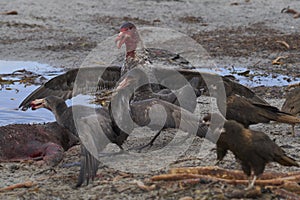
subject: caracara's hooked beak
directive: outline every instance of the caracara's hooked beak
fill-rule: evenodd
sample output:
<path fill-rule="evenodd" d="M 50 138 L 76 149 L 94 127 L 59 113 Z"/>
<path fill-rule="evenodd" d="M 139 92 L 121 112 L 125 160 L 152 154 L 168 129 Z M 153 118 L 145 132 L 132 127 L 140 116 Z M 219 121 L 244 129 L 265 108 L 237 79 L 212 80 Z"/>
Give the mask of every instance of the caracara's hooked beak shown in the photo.
<path fill-rule="evenodd" d="M 31 109 L 34 110 L 41 108 L 44 108 L 45 106 L 45 100 L 43 99 L 37 99 L 33 101 L 32 101 L 30 105 Z"/>
<path fill-rule="evenodd" d="M 117 43 L 117 48 L 120 49 L 125 42 L 131 37 L 130 34 L 129 34 L 125 31 L 120 31 L 120 32 L 115 40 L 116 45 Z"/>

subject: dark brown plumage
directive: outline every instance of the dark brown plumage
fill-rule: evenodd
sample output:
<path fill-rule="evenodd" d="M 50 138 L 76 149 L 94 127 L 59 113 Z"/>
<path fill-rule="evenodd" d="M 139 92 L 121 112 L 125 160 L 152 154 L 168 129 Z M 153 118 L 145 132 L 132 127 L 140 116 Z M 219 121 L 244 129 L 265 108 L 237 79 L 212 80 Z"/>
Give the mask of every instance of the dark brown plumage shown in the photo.
<path fill-rule="evenodd" d="M 188 110 L 158 98 L 153 98 L 136 101 L 132 101 L 131 98 L 135 91 L 140 88 L 139 86 L 148 83 L 147 77 L 143 70 L 136 68 L 127 73 L 125 79 L 121 81 L 116 89 L 109 106 L 109 110 L 111 113 L 111 117 L 120 128 L 127 133 L 130 134 L 135 127 L 134 126 L 133 122 L 140 126 L 147 126 L 157 131 L 160 131 L 165 128 L 176 128 L 188 132 L 192 135 L 196 135 L 200 137 L 205 137 L 206 133 L 204 125 L 200 121 L 199 117 L 188 111 Z M 134 80 L 129 83 L 123 81 L 125 80 Z M 136 79 L 131 79 L 131 77 L 140 77 Z"/>
<path fill-rule="evenodd" d="M 299 116 L 300 114 L 300 87 L 297 87 L 290 91 L 286 97 L 286 99 L 281 109 L 284 113 L 285 112 L 289 113 L 295 116 Z M 294 128 L 295 124 L 292 124 L 292 133 L 294 137 L 295 133 Z"/>
<path fill-rule="evenodd" d="M 134 90 L 130 91 L 132 96 L 129 101 L 134 102 L 141 101 L 149 99 L 159 99 L 173 104 L 181 107 L 191 112 L 194 112 L 196 105 L 196 98 L 201 95 L 201 91 L 195 91 L 191 86 L 187 84 L 183 87 L 177 90 L 163 89 L 158 90 L 155 93 L 154 91 L 149 83 L 148 76 L 148 72 L 145 73 L 144 71 L 137 67 L 133 70 L 130 71 L 124 75 L 119 83 L 117 83 L 116 90 L 122 87 L 126 87 L 130 85 L 135 87 Z M 135 71 L 133 71 L 137 68 L 139 72 Z"/>
<path fill-rule="evenodd" d="M 173 128 L 180 129 L 186 132 L 190 133 L 190 135 L 196 135 L 199 137 L 205 137 L 207 129 L 205 128 L 205 124 L 201 123 L 199 117 L 180 107 L 165 101 L 157 99 L 149 99 L 145 100 L 131 103 L 130 107 L 130 111 L 133 121 L 139 125 L 139 126 L 143 126 L 151 124 L 154 129 L 157 128 L 160 130 L 164 128 Z M 160 119 L 164 120 L 163 125 L 161 128 L 162 121 Z"/>
<path fill-rule="evenodd" d="M 244 125 L 245 129 L 249 127 L 249 125 L 261 123 L 268 123 L 271 121 L 275 121 L 283 123 L 293 124 L 296 123 L 300 123 L 300 119 L 288 113 L 281 111 L 277 108 L 268 104 L 260 103 L 254 101 L 237 95 L 232 95 L 227 98 L 227 106 L 226 119 L 230 120 L 234 120 Z"/>
<path fill-rule="evenodd" d="M 153 72 L 158 80 L 159 82 L 166 83 L 171 80 L 176 79 L 172 77 L 178 77 L 178 72 L 186 79 L 182 80 L 177 80 L 179 81 L 171 84 L 179 85 L 183 85 L 183 81 L 187 81 L 191 84 L 194 89 L 201 89 L 205 91 L 208 95 L 213 96 L 219 96 L 215 93 L 225 92 L 226 97 L 230 96 L 234 94 L 253 100 L 255 102 L 269 104 L 265 100 L 256 95 L 251 89 L 225 76 L 220 76 L 216 74 L 212 73 L 198 71 L 187 69 L 170 70 L 168 69 L 154 69 Z"/>
<path fill-rule="evenodd" d="M 102 67 L 80 68 L 72 69 L 65 73 L 57 76 L 51 79 L 47 82 L 35 90 L 24 99 L 19 106 L 24 111 L 31 107 L 31 102 L 36 99 L 40 99 L 44 98 L 48 96 L 56 96 L 61 98 L 65 100 L 70 99 L 74 96 L 81 94 L 93 94 L 96 92 L 105 90 L 113 88 L 120 77 L 120 67 L 115 66 L 111 66 L 106 68 Z M 75 85 L 76 85 L 76 90 L 73 90 Z"/>
<path fill-rule="evenodd" d="M 271 121 L 275 121 L 283 123 L 291 124 L 300 123 L 300 119 L 286 112 L 281 111 L 277 108 L 268 104 L 257 102 L 253 100 L 237 95 L 232 94 L 226 98 L 226 120 L 234 120 L 242 124 L 246 128 L 253 124 L 264 123 L 268 123 Z M 217 99 L 218 106 L 223 99 Z"/>
<path fill-rule="evenodd" d="M 241 124 L 233 120 L 229 120 L 224 123 L 224 126 L 219 126 L 212 131 L 219 133 L 221 133 L 217 142 L 217 158 L 220 162 L 224 157 L 229 149 L 235 156 L 235 157 L 241 161 L 242 169 L 247 176 L 250 177 L 253 171 L 254 177 L 248 188 L 252 188 L 257 177 L 263 173 L 266 164 L 270 162 L 276 162 L 282 165 L 287 166 L 295 166 L 299 167 L 299 164 L 293 159 L 286 155 L 284 151 L 272 140 L 268 137 L 265 133 L 244 128 Z M 206 120 L 210 118 L 208 117 Z"/>
<path fill-rule="evenodd" d="M 37 99 L 31 102 L 32 109 L 46 108 L 50 110 L 55 116 L 57 123 L 61 126 L 67 129 L 72 132 L 75 136 L 79 137 L 79 130 L 82 138 L 93 138 L 94 146 L 96 148 L 94 152 L 95 154 L 99 154 L 104 149 L 107 144 L 111 142 L 116 144 L 121 148 L 121 146 L 128 136 L 127 134 L 121 131 L 112 123 L 108 110 L 104 108 L 99 108 L 95 110 L 94 108 L 85 106 L 77 105 L 68 107 L 63 99 L 58 97 L 53 96 L 49 96 L 43 99 Z M 77 187 L 82 185 L 86 179 L 87 183 L 95 177 L 98 167 L 99 163 L 97 159 L 86 148 L 85 144 L 81 144 L 81 164 L 80 173 L 78 177 Z M 88 147 L 93 146 L 91 142 Z"/>

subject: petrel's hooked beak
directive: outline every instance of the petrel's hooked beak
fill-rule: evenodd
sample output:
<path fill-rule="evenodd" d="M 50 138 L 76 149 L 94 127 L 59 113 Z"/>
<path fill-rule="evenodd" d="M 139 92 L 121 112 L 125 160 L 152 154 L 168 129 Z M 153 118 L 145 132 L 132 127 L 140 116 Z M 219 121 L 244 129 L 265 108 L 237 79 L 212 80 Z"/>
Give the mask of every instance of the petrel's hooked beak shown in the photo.
<path fill-rule="evenodd" d="M 45 100 L 43 99 L 37 99 L 33 101 L 32 101 L 30 105 L 32 110 L 36 110 L 37 109 L 45 107 L 44 106 Z"/>

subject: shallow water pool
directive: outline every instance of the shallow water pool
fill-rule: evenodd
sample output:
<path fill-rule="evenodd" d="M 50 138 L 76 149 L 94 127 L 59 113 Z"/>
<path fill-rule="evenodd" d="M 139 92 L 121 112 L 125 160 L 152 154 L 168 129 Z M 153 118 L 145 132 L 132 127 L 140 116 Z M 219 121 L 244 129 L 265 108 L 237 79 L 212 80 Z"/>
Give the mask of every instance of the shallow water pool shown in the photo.
<path fill-rule="evenodd" d="M 45 109 L 40 109 L 33 111 L 29 109 L 26 111 L 19 110 L 18 107 L 22 100 L 44 82 L 64 72 L 63 69 L 54 68 L 48 65 L 30 61 L 8 61 L 0 60 L 0 126 L 16 123 L 40 123 L 54 121 L 55 119 L 52 113 Z M 206 69 L 202 68 L 199 71 L 213 72 L 222 75 L 233 75 L 240 83 L 250 87 L 254 87 L 262 85 L 267 86 L 281 86 L 291 84 L 300 81 L 300 79 L 289 80 L 289 77 L 278 74 L 271 74 L 267 75 L 262 71 L 249 71 L 249 76 L 245 76 L 246 68 L 236 68 L 233 70 L 229 68 Z M 76 97 L 67 101 L 67 105 L 76 104 L 82 104 L 92 106 L 94 106 L 87 103 L 90 99 L 90 97 L 85 95 L 79 95 Z M 28 77 L 33 79 L 28 82 Z"/>
<path fill-rule="evenodd" d="M 275 73 L 269 74 L 261 70 L 250 70 L 246 68 L 240 67 L 236 67 L 232 68 L 228 67 L 227 68 L 223 68 L 219 67 L 221 68 L 203 68 L 199 69 L 199 71 L 216 73 L 224 76 L 228 75 L 233 76 L 240 83 L 251 88 L 251 87 L 264 86 L 268 87 L 277 86 L 284 86 L 299 82 L 300 78 L 294 78 L 292 79 L 288 76 Z"/>
<path fill-rule="evenodd" d="M 46 64 L 42 64 L 37 62 L 11 61 L 6 61 L 0 60 L 0 75 L 1 79 L 0 86 L 0 126 L 16 123 L 37 123 L 53 121 L 55 120 L 53 116 L 49 111 L 45 109 L 41 109 L 36 111 L 28 110 L 24 112 L 18 109 L 19 105 L 23 99 L 40 85 L 40 84 L 48 79 L 58 75 L 58 74 L 63 73 L 61 69 L 54 68 Z M 18 82 L 26 76 L 30 76 L 30 74 L 24 74 L 26 73 L 30 73 L 32 72 L 34 77 L 36 75 L 36 84 L 31 84 L 25 81 L 23 82 Z"/>

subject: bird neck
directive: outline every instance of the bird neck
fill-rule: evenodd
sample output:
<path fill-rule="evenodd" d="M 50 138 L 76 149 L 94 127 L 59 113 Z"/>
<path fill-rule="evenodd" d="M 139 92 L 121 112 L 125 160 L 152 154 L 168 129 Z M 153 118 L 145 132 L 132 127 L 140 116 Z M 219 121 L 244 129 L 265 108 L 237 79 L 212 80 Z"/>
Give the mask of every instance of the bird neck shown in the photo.
<path fill-rule="evenodd" d="M 141 49 L 132 51 L 126 53 L 126 57 L 124 65 L 122 66 L 121 73 L 122 77 L 124 75 L 131 70 L 137 67 L 144 68 L 144 69 L 148 68 L 148 64 L 150 63 L 151 65 L 151 62 L 145 49 Z"/>
<path fill-rule="evenodd" d="M 226 132 L 226 138 L 225 136 L 227 143 L 235 144 L 238 140 L 239 142 L 242 141 L 247 140 L 248 136 L 247 138 L 246 136 L 252 133 L 247 131 L 249 130 L 248 129 L 244 129 L 244 127 L 239 123 L 233 120 L 229 120 L 224 124 L 224 128 Z M 237 145 L 232 145 L 230 146 L 234 147 Z M 245 132 L 246 130 L 247 134 L 245 136 Z"/>
<path fill-rule="evenodd" d="M 134 50 L 126 52 L 126 61 L 129 59 L 135 59 L 136 55 L 136 50 Z"/>
<path fill-rule="evenodd" d="M 67 106 L 65 102 L 63 101 L 61 102 L 60 102 L 57 104 L 56 104 L 52 110 L 53 113 L 55 117 L 57 122 L 60 124 L 61 118 L 61 117 L 68 107 Z"/>
<path fill-rule="evenodd" d="M 151 63 L 149 57 L 148 59 L 148 54 L 140 37 L 137 31 L 132 37 L 130 40 L 125 43 L 126 47 L 125 62 L 122 68 L 122 75 L 126 74 L 125 73 L 138 66 L 142 66 L 148 62 L 149 63 Z"/>
<path fill-rule="evenodd" d="M 124 90 L 125 91 L 119 91 L 112 99 L 109 106 L 109 110 L 112 121 L 113 127 L 118 127 L 119 130 L 127 134 L 131 133 L 133 129 L 133 124 L 131 120 L 131 116 L 130 99 L 132 93 L 128 92 Z"/>

